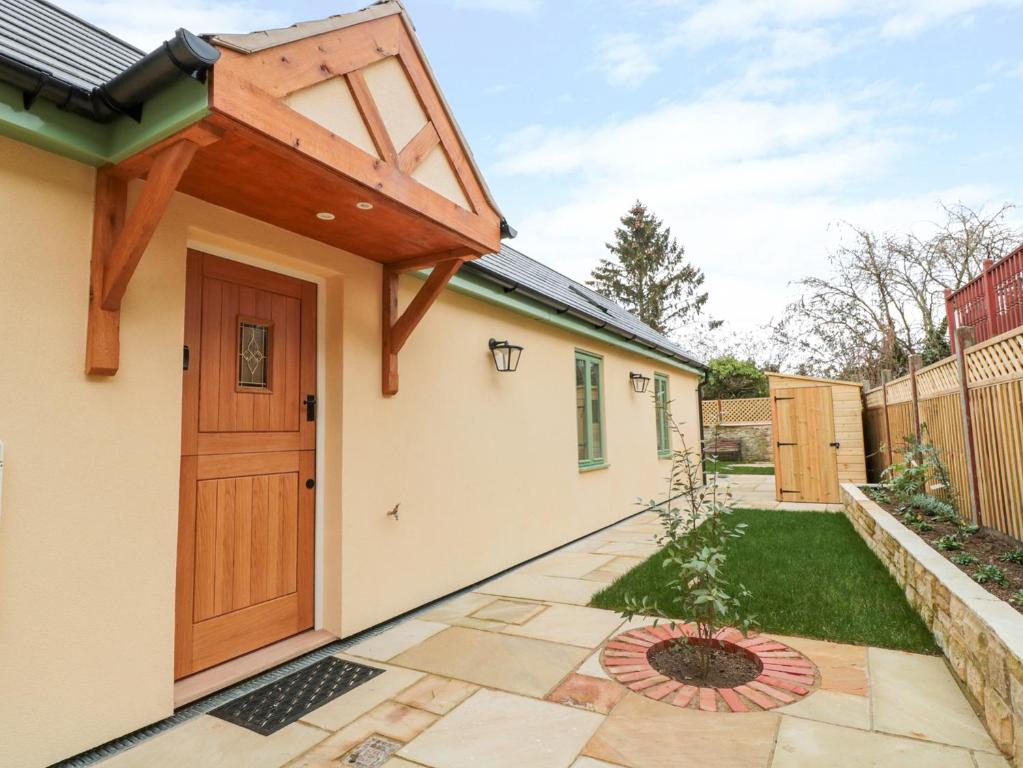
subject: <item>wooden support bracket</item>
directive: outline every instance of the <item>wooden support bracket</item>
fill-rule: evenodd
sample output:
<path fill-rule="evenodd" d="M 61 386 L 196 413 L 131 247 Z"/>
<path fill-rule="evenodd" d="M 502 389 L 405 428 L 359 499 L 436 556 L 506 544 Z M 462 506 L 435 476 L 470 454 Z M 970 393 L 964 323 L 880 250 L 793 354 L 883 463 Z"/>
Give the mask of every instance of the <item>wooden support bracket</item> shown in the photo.
<path fill-rule="evenodd" d="M 146 184 L 131 212 L 127 213 L 127 184 L 115 168 L 102 168 L 97 173 L 94 210 L 93 247 L 90 268 L 90 286 L 86 354 L 86 374 L 113 376 L 119 368 L 119 317 L 121 302 L 133 274 L 181 178 L 199 146 L 191 140 L 184 139 L 165 146 L 154 156 Z"/>
<path fill-rule="evenodd" d="M 463 257 L 455 257 L 435 264 L 430 275 L 401 316 L 397 318 L 399 273 L 403 270 L 394 266 L 386 266 L 383 271 L 382 332 L 382 390 L 384 395 L 391 396 L 398 392 L 398 376 L 397 355 L 421 320 L 463 263 Z"/>

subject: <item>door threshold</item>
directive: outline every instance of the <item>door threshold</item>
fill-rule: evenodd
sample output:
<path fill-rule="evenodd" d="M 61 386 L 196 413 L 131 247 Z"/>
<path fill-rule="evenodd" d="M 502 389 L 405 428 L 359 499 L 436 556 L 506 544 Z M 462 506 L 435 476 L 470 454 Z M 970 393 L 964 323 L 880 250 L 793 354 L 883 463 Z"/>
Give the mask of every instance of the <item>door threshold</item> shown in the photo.
<path fill-rule="evenodd" d="M 324 630 L 308 630 L 301 633 L 179 680 L 174 683 L 174 707 L 178 708 L 216 692 L 338 640 L 336 636 Z"/>

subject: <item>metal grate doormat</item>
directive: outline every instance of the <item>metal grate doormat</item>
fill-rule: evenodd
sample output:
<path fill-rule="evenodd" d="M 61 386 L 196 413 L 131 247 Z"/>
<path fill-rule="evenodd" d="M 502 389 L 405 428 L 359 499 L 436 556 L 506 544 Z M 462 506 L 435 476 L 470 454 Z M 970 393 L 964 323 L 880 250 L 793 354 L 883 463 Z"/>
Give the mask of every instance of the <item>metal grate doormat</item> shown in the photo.
<path fill-rule="evenodd" d="M 213 710 L 208 714 L 264 735 L 269 735 L 300 718 L 309 712 L 336 698 L 381 674 L 384 670 L 332 657 L 328 657 Z"/>

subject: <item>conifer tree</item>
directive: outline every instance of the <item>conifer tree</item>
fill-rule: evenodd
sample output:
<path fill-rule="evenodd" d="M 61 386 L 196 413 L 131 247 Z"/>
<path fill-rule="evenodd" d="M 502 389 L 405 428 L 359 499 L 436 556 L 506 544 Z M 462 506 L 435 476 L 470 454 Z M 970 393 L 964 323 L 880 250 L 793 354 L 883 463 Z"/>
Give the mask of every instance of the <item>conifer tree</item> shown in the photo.
<path fill-rule="evenodd" d="M 615 242 L 605 244 L 613 258 L 605 258 L 593 271 L 588 286 L 617 302 L 660 333 L 671 333 L 700 315 L 709 295 L 701 290 L 704 280 L 704 273 L 686 260 L 684 249 L 672 235 L 671 230 L 640 201 L 636 201 L 615 231 Z M 712 328 L 721 324 L 712 321 L 708 324 Z"/>

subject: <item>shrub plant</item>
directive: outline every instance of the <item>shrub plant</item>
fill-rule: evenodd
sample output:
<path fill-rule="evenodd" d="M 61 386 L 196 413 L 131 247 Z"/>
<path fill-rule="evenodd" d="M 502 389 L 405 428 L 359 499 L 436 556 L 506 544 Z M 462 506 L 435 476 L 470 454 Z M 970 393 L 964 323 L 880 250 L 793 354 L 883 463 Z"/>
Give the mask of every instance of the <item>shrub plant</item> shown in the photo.
<path fill-rule="evenodd" d="M 663 499 L 639 503 L 656 511 L 664 530 L 659 539 L 665 554 L 662 564 L 672 608 L 666 612 L 651 595 L 625 595 L 622 615 L 629 620 L 636 614 L 670 614 L 682 617 L 678 623 L 693 623 L 696 627 L 696 636 L 705 642 L 691 644 L 684 636 L 679 642 L 693 650 L 701 672 L 706 676 L 714 650 L 712 640 L 721 627 L 732 626 L 746 634 L 756 623 L 745 607 L 750 594 L 744 585 L 728 583 L 723 577 L 726 541 L 744 536 L 745 523 L 732 524 L 728 519 L 734 508 L 730 492 L 719 484 L 717 473 L 708 474 L 705 482 L 700 458 L 687 443 L 685 435 L 669 414 L 669 420 L 676 435 L 678 448 L 673 451 Z"/>
<path fill-rule="evenodd" d="M 985 564 L 979 566 L 974 574 L 974 578 L 977 582 L 982 584 L 990 582 L 1001 586 L 1005 585 L 1007 581 L 1006 576 L 1003 570 L 997 566 L 992 564 Z"/>
<path fill-rule="evenodd" d="M 951 561 L 961 566 L 966 566 L 975 564 L 979 562 L 979 558 L 971 553 L 965 552 L 960 552 L 950 557 Z"/>

